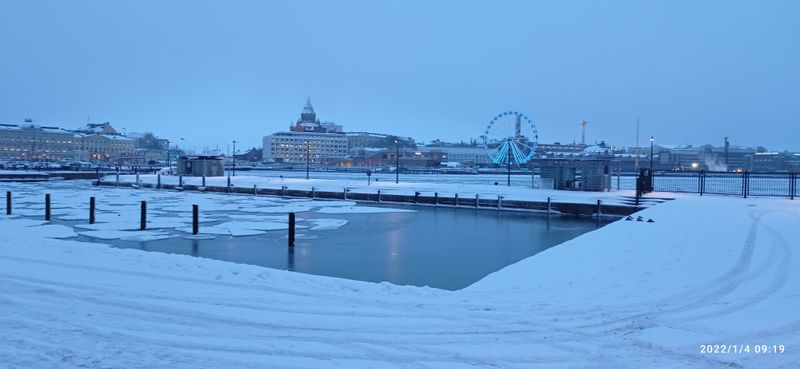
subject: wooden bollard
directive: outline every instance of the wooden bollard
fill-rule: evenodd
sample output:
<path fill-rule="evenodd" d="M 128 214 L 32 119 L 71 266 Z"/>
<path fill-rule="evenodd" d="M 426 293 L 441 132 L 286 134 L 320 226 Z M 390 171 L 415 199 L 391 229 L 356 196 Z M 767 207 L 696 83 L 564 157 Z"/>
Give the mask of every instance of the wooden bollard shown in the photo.
<path fill-rule="evenodd" d="M 89 224 L 94 224 L 95 222 L 95 205 L 96 205 L 95 201 L 95 197 L 90 197 L 89 212 Z"/>
<path fill-rule="evenodd" d="M 458 193 L 455 193 L 454 200 L 455 207 L 456 206 L 460 205 L 459 204 L 459 200 Z"/>
<path fill-rule="evenodd" d="M 157 182 L 156 187 L 157 189 L 161 189 L 161 175 L 159 172 L 157 175 Z"/>
<path fill-rule="evenodd" d="M 193 235 L 197 235 L 199 231 L 199 205 L 193 203 L 192 208 L 192 233 Z"/>
<path fill-rule="evenodd" d="M 476 194 L 475 197 L 475 208 L 478 208 L 479 206 L 479 194 Z"/>
<path fill-rule="evenodd" d="M 146 228 L 146 214 L 147 210 L 146 201 L 141 201 L 140 214 L 140 230 L 145 230 Z"/>
<path fill-rule="evenodd" d="M 294 212 L 290 212 L 288 216 L 288 246 L 290 247 L 294 247 L 295 245 L 295 214 Z"/>
<path fill-rule="evenodd" d="M 11 215 L 12 213 L 12 193 L 11 191 L 7 191 L 6 194 L 6 215 Z"/>
<path fill-rule="evenodd" d="M 45 220 L 50 222 L 51 218 L 51 196 L 49 193 L 45 195 Z"/>
<path fill-rule="evenodd" d="M 379 202 L 383 201 L 381 199 L 381 191 L 379 188 L 377 191 L 377 202 L 381 203 Z"/>

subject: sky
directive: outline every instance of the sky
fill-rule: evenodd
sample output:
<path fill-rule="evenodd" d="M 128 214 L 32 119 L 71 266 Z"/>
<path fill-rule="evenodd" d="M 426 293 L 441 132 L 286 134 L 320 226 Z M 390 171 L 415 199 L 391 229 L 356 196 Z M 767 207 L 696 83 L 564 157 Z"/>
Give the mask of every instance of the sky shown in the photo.
<path fill-rule="evenodd" d="M 647 146 L 652 135 L 658 144 L 717 144 L 730 137 L 731 144 L 800 151 L 800 1 L 212 1 L 28 1 L 0 0 L 0 123 L 17 124 L 30 117 L 37 124 L 75 128 L 88 122 L 106 122 L 125 132 L 151 131 L 188 149 L 221 148 L 236 139 L 243 148 L 261 146 L 263 136 L 285 129 L 298 118 L 307 98 L 311 98 L 319 119 L 344 125 L 345 130 L 397 134 L 425 142 L 436 139 L 456 141 L 478 138 L 494 115 L 507 110 L 523 112 L 534 121 L 542 143 L 581 141 L 578 121 L 587 119 L 586 141 L 591 143 L 603 140 L 616 147 L 636 144 L 636 120 L 640 119 L 640 145 Z"/>

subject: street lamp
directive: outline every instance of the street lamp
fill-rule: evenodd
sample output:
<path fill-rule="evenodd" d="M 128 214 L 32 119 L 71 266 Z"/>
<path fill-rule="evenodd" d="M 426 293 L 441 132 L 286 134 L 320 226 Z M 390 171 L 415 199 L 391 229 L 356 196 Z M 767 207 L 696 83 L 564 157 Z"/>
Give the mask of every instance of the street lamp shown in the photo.
<path fill-rule="evenodd" d="M 307 148 L 306 175 L 306 179 L 309 180 L 310 159 L 310 143 L 307 139 L 306 144 Z"/>
<path fill-rule="evenodd" d="M 396 183 L 399 183 L 399 140 L 395 140 L 396 148 Z"/>
<path fill-rule="evenodd" d="M 235 178 L 236 162 L 236 146 L 237 141 L 235 139 L 232 141 L 233 147 L 233 167 L 232 174 Z"/>
<path fill-rule="evenodd" d="M 168 171 L 169 171 L 171 167 L 170 154 L 170 140 L 166 139 L 167 145 L 167 152 L 166 150 L 167 158 L 167 165 Z"/>
<path fill-rule="evenodd" d="M 654 142 L 654 138 L 655 137 L 651 136 L 650 141 L 650 169 L 653 170 L 653 154 Z"/>

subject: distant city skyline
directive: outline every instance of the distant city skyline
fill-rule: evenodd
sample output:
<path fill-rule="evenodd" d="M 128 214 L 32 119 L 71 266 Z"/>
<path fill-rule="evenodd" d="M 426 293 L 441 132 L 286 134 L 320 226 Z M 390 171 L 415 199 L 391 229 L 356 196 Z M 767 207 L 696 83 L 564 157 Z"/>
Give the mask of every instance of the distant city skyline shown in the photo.
<path fill-rule="evenodd" d="M 647 146 L 652 135 L 658 144 L 721 144 L 727 135 L 732 145 L 763 146 L 776 151 L 800 151 L 800 67 L 800 3 L 794 1 L 738 2 L 518 2 L 288 2 L 237 1 L 233 2 L 84 1 L 80 2 L 39 1 L 0 3 L 0 81 L 0 123 L 20 124 L 28 117 L 38 124 L 75 128 L 88 122 L 108 122 L 126 132 L 154 132 L 195 150 L 218 147 L 223 151 L 233 138 L 242 150 L 261 146 L 262 136 L 289 129 L 310 97 L 320 120 L 343 125 L 345 130 L 398 134 L 426 143 L 434 139 L 455 142 L 478 138 L 494 115 L 507 110 L 521 111 L 534 120 L 542 143 L 581 141 L 580 119 L 588 121 L 585 141 L 634 146 L 637 116 L 640 120 L 639 145 Z"/>

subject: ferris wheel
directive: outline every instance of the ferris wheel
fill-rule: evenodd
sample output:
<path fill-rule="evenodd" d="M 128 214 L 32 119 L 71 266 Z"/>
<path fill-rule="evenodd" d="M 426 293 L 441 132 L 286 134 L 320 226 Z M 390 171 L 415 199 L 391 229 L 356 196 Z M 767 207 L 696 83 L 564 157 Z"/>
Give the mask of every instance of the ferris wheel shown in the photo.
<path fill-rule="evenodd" d="M 485 150 L 493 164 L 501 164 L 506 163 L 510 166 L 512 162 L 518 164 L 522 164 L 526 163 L 533 157 L 538 140 L 538 134 L 535 126 L 531 119 L 521 113 L 513 111 L 506 111 L 495 116 L 490 122 L 486 128 L 483 137 Z"/>

